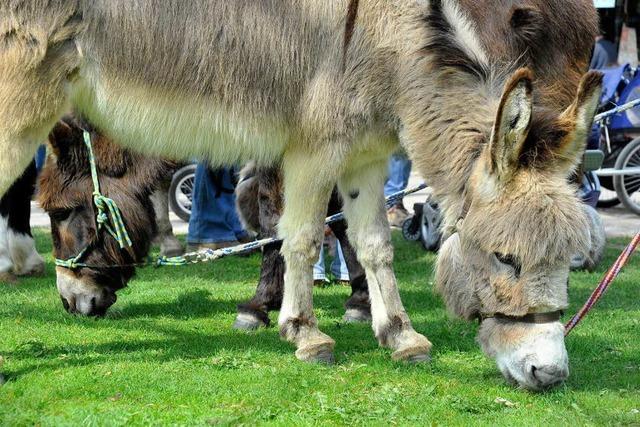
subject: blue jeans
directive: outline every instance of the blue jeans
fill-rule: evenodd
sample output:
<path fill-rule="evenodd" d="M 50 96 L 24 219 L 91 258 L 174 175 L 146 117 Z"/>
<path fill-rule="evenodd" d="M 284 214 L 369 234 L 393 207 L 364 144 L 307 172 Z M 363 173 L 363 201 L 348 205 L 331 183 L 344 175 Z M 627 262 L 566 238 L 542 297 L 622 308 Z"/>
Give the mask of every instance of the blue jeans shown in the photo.
<path fill-rule="evenodd" d="M 39 173 L 42 169 L 46 160 L 46 145 L 40 145 L 35 155 L 36 167 Z"/>
<path fill-rule="evenodd" d="M 338 280 L 347 281 L 349 280 L 349 274 L 339 241 L 336 241 L 336 251 L 330 267 L 332 273 Z M 313 272 L 314 280 L 326 280 L 325 265 L 324 244 L 320 251 L 318 262 L 313 266 Z"/>
<path fill-rule="evenodd" d="M 193 193 L 192 208 L 188 231 L 187 244 L 201 244 L 234 241 L 247 237 L 247 233 L 243 228 L 238 217 L 235 206 L 235 181 L 234 177 L 235 173 L 234 168 L 225 168 L 210 170 L 206 163 L 199 163 L 196 169 Z"/>
<path fill-rule="evenodd" d="M 388 178 L 385 184 L 384 189 L 385 197 L 401 191 L 405 190 L 408 184 L 411 171 L 411 162 L 404 153 L 394 153 L 391 157 L 388 164 Z"/>

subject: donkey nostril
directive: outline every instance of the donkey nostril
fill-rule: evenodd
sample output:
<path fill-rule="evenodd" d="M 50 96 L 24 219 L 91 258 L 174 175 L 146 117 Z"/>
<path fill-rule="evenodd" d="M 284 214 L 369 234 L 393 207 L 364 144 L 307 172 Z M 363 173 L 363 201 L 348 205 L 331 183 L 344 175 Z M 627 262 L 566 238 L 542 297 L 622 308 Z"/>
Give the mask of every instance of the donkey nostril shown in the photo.
<path fill-rule="evenodd" d="M 65 298 L 61 296 L 62 297 L 60 297 L 64 308 L 68 313 L 70 310 L 70 306 L 68 302 Z"/>
<path fill-rule="evenodd" d="M 547 366 L 538 367 L 532 364 L 529 370 L 532 379 L 542 387 L 547 387 L 555 385 L 565 380 L 568 376 L 568 370 L 553 365 Z"/>

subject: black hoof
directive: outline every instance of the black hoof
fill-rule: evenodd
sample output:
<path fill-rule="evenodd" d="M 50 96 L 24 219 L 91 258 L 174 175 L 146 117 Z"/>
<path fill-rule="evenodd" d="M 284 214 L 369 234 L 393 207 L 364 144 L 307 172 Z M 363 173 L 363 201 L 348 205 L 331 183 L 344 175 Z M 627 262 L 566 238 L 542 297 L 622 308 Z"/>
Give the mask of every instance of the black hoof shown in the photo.
<path fill-rule="evenodd" d="M 250 314 L 246 313 L 239 313 L 236 318 L 233 324 L 233 328 L 237 330 L 242 330 L 251 331 L 259 329 L 260 327 L 264 327 L 269 326 L 258 318 Z"/>
<path fill-rule="evenodd" d="M 356 308 L 348 308 L 345 312 L 344 317 L 343 315 L 343 320 L 348 323 L 370 323 L 372 319 L 371 320 L 371 315 L 369 310 Z"/>

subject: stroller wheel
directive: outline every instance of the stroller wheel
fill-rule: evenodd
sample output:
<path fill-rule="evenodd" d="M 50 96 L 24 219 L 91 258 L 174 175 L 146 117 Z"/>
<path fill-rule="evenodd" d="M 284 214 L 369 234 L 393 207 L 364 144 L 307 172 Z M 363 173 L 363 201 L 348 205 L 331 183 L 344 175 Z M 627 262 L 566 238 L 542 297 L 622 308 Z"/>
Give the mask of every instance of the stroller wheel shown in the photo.
<path fill-rule="evenodd" d="M 195 176 L 196 164 L 189 164 L 176 171 L 172 178 L 169 193 L 169 204 L 173 212 L 181 219 L 186 222 L 189 222 L 191 212 L 193 193 L 193 188 L 195 180 Z"/>
<path fill-rule="evenodd" d="M 640 174 L 623 175 L 615 176 L 613 182 L 618 197 L 624 206 L 636 214 L 640 215 Z M 640 137 L 627 144 L 619 155 L 616 161 L 615 168 L 620 169 L 636 168 L 640 167 Z"/>
<path fill-rule="evenodd" d="M 415 215 L 408 218 L 403 222 L 402 227 L 402 234 L 405 239 L 409 241 L 416 241 L 420 240 L 421 235 L 420 227 L 415 225 L 416 219 L 419 218 Z"/>

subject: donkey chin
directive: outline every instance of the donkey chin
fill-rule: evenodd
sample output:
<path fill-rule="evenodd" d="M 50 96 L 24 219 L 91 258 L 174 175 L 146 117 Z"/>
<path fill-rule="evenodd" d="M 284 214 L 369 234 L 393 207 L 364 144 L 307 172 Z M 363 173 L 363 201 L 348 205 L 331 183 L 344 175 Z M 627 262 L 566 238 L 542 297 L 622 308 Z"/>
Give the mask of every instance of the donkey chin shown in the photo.
<path fill-rule="evenodd" d="M 63 306 L 68 313 L 81 315 L 101 317 L 105 315 L 108 309 L 117 301 L 116 291 L 108 287 L 98 285 L 94 283 L 86 276 L 80 276 L 75 273 L 65 269 L 58 267 L 56 273 L 56 282 Z"/>
<path fill-rule="evenodd" d="M 527 323 L 501 318 L 490 317 L 483 320 L 479 329 L 477 340 L 486 355 L 495 359 L 499 369 L 507 380 L 517 386 L 534 391 L 540 391 L 558 385 L 569 377 L 569 362 L 564 340 L 564 326 L 558 321 L 539 324 Z M 442 295 L 449 310 L 454 314 L 467 320 L 478 319 L 484 305 L 478 291 L 490 289 L 488 277 L 476 271 L 472 272 L 467 263 L 463 262 L 460 239 L 457 233 L 446 239 L 440 251 L 436 273 L 437 291 Z"/>

